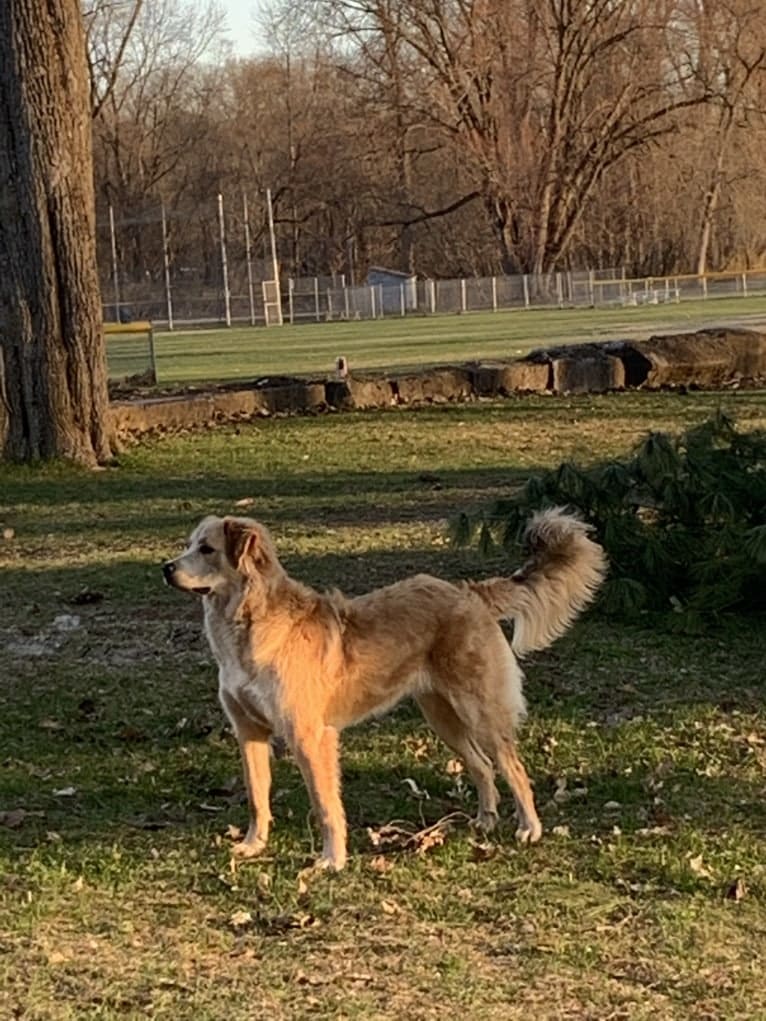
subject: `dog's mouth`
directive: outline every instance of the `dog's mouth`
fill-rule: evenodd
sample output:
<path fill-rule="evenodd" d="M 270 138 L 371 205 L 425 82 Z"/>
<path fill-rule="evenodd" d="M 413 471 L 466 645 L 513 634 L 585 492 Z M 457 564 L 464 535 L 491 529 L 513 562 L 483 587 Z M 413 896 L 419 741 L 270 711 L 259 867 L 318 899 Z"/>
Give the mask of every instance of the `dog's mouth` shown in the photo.
<path fill-rule="evenodd" d="M 212 591 L 210 586 L 203 586 L 201 587 L 195 587 L 191 589 L 192 592 L 199 595 L 204 596 L 208 595 Z"/>

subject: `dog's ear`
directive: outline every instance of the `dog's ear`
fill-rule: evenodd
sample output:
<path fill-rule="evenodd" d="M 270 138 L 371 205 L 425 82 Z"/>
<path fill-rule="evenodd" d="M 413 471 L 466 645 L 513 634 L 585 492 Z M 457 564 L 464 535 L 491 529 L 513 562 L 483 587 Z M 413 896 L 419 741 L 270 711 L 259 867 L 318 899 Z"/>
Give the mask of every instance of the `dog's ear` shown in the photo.
<path fill-rule="evenodd" d="M 223 519 L 224 546 L 226 555 L 230 562 L 240 573 L 247 574 L 261 565 L 263 558 L 262 536 L 260 530 L 254 523 L 237 518 L 227 517 Z"/>

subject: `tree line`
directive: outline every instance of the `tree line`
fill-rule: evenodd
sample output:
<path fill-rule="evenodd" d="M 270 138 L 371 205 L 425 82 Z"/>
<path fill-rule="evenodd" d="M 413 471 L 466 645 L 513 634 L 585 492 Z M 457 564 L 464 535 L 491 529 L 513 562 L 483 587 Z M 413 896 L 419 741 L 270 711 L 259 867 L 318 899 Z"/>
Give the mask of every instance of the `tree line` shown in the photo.
<path fill-rule="evenodd" d="M 234 59 L 226 48 L 224 15 L 215 2 L 91 0 L 85 11 L 91 66 L 96 196 L 102 210 L 111 205 L 132 224 L 122 256 L 137 273 L 160 271 L 156 246 L 148 253 L 141 224 L 161 200 L 168 209 L 172 256 L 201 268 L 216 261 L 214 194 L 249 195 L 255 209 L 254 242 L 267 227 L 257 198 L 272 189 L 280 260 L 286 276 L 344 273 L 349 281 L 377 263 L 435 278 L 623 265 L 634 276 L 758 267 L 766 251 L 762 149 L 766 138 L 766 7 L 752 0 L 274 0 L 261 26 L 262 56 Z"/>

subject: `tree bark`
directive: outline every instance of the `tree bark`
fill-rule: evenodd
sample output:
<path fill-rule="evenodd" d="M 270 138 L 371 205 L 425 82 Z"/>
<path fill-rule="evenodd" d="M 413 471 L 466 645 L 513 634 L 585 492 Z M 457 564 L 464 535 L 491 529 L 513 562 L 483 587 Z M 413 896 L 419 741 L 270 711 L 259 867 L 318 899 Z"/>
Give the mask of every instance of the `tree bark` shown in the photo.
<path fill-rule="evenodd" d="M 6 458 L 25 461 L 62 457 L 91 465 L 110 457 L 107 379 L 101 304 L 96 263 L 89 78 L 79 0 L 5 0 L 0 6 L 0 333 L 2 361 L 0 368 L 0 441 Z"/>

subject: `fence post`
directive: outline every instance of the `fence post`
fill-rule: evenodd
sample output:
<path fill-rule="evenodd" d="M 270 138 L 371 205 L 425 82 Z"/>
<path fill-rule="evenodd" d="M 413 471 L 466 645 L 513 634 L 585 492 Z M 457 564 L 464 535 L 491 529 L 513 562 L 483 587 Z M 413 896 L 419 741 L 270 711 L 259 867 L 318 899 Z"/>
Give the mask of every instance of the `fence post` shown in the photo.
<path fill-rule="evenodd" d="M 243 190 L 243 217 L 247 276 L 250 314 L 250 322 L 253 327 L 255 324 L 255 309 L 253 279 L 251 253 L 251 239 L 249 221 L 249 214 L 246 194 Z"/>
<path fill-rule="evenodd" d="M 374 285 L 370 285 L 371 309 L 371 318 L 374 319 L 376 318 L 376 308 L 375 293 L 375 289 Z"/>
<path fill-rule="evenodd" d="M 288 309 L 289 319 L 291 326 L 294 322 L 294 278 L 288 278 Z"/>
<path fill-rule="evenodd" d="M 429 298 L 430 310 L 432 314 L 436 314 L 436 307 L 437 303 L 436 296 L 436 284 L 435 280 L 431 278 L 428 282 L 429 286 Z"/>
<path fill-rule="evenodd" d="M 269 186 L 266 190 L 266 204 L 271 254 L 273 281 L 274 286 L 271 303 L 274 314 L 274 324 L 282 326 L 283 322 L 279 264 L 278 258 L 271 189 Z M 272 325 L 269 315 L 269 310 L 264 306 L 265 325 Z"/>
<path fill-rule="evenodd" d="M 561 273 L 557 271 L 556 276 L 556 282 L 557 300 L 559 307 L 563 307 L 563 301 L 562 278 Z"/>
<path fill-rule="evenodd" d="M 406 313 L 405 296 L 405 287 L 404 283 L 400 283 L 400 308 L 401 316 L 405 317 Z"/>
<path fill-rule="evenodd" d="M 230 297 L 228 277 L 228 268 L 225 238 L 225 229 L 223 203 L 222 193 L 218 193 L 218 211 L 220 247 L 224 296 L 225 322 L 227 327 L 231 327 L 231 316 Z"/>
<path fill-rule="evenodd" d="M 747 297 L 748 292 L 747 289 L 747 276 L 745 272 L 742 272 L 741 276 L 742 282 L 742 289 L 743 297 Z"/>
<path fill-rule="evenodd" d="M 492 307 L 493 312 L 497 312 L 497 281 L 496 276 L 491 277 Z"/>
<path fill-rule="evenodd" d="M 524 306 L 529 309 L 530 303 L 529 286 L 527 274 L 523 274 L 522 279 L 522 283 L 524 302 Z"/>
<path fill-rule="evenodd" d="M 120 291 L 118 267 L 116 239 L 113 205 L 109 204 L 109 219 L 111 246 L 113 281 L 115 301 L 115 307 L 114 322 L 120 322 Z"/>
<path fill-rule="evenodd" d="M 329 289 L 327 292 L 327 321 L 331 323 L 333 319 L 332 302 L 332 294 Z"/>
<path fill-rule="evenodd" d="M 705 300 L 708 296 L 707 279 L 706 275 L 701 275 L 700 279 L 702 290 L 702 295 Z"/>
<path fill-rule="evenodd" d="M 594 274 L 593 270 L 589 270 L 588 275 L 589 303 L 590 307 L 595 307 L 595 295 L 594 278 Z"/>
<path fill-rule="evenodd" d="M 164 202 L 161 202 L 161 219 L 164 271 L 168 325 L 168 329 L 172 331 L 174 327 L 170 267 L 170 263 L 166 214 Z"/>
<path fill-rule="evenodd" d="M 350 317 L 349 302 L 349 288 L 344 284 L 343 289 L 344 297 L 345 317 L 348 322 Z"/>
<path fill-rule="evenodd" d="M 320 310 L 319 287 L 318 277 L 316 275 L 314 278 L 314 288 L 315 310 L 315 318 L 316 322 L 320 322 Z"/>
<path fill-rule="evenodd" d="M 466 298 L 466 282 L 465 278 L 461 278 L 460 284 L 461 286 L 461 312 L 465 313 L 467 311 Z"/>

